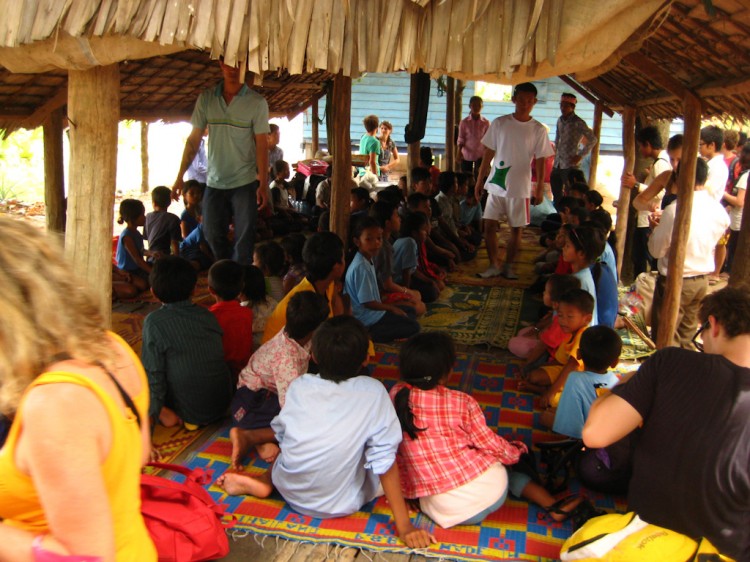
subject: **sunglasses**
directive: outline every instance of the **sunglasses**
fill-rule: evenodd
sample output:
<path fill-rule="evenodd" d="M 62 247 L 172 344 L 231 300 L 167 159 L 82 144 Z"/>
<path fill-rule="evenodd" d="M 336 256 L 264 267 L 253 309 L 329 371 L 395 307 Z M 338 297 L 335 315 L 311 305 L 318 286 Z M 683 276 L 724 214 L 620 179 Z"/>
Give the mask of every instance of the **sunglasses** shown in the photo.
<path fill-rule="evenodd" d="M 704 330 L 708 328 L 710 324 L 707 319 L 700 327 L 692 339 L 691 342 L 699 352 L 704 353 L 704 345 L 702 339 L 699 341 L 698 339 L 701 335 Z"/>

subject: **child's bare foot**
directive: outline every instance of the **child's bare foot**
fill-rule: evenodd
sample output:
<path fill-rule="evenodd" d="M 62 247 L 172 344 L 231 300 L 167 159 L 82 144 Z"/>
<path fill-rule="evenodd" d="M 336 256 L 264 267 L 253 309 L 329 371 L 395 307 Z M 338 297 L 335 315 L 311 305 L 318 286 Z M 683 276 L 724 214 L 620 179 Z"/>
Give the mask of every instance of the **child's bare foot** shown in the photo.
<path fill-rule="evenodd" d="M 163 407 L 159 414 L 159 422 L 164 426 L 169 428 L 177 426 L 182 424 L 182 421 L 178 415 L 174 411 L 167 407 Z"/>
<path fill-rule="evenodd" d="M 241 462 L 247 453 L 251 445 L 250 439 L 248 435 L 248 431 L 237 427 L 230 428 L 230 440 L 232 445 L 231 462 L 231 469 L 237 469 L 241 468 Z"/>
<path fill-rule="evenodd" d="M 584 498 L 572 496 L 558 501 L 548 506 L 543 506 L 549 515 L 554 521 L 559 522 L 567 520 L 571 514 L 584 500 Z"/>
<path fill-rule="evenodd" d="M 273 463 L 276 459 L 280 451 L 279 446 L 275 443 L 263 443 L 255 446 L 258 456 L 264 461 L 268 463 Z"/>
<path fill-rule="evenodd" d="M 537 394 L 541 394 L 545 392 L 548 387 L 543 386 L 534 384 L 526 380 L 521 380 L 518 384 L 518 390 L 520 391 L 531 392 Z"/>
<path fill-rule="evenodd" d="M 270 479 L 269 471 L 258 477 L 254 477 L 246 474 L 230 473 L 225 473 L 217 479 L 216 484 L 229 494 L 234 496 L 241 495 L 252 495 L 256 497 L 263 498 L 267 497 L 272 493 L 273 489 Z"/>

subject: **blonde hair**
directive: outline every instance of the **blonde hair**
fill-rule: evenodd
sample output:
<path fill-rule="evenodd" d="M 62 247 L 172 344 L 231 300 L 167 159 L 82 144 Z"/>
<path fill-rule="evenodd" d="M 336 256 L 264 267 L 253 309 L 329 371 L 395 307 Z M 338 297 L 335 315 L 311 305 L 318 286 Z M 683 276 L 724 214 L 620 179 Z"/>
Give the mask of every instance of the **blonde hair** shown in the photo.
<path fill-rule="evenodd" d="M 97 299 L 78 281 L 65 261 L 62 246 L 56 238 L 21 220 L 0 216 L 0 308 L 2 315 L 0 322 L 0 412 L 13 415 L 25 390 L 46 367 L 66 356 L 92 363 L 111 364 L 113 352 L 107 336 Z"/>

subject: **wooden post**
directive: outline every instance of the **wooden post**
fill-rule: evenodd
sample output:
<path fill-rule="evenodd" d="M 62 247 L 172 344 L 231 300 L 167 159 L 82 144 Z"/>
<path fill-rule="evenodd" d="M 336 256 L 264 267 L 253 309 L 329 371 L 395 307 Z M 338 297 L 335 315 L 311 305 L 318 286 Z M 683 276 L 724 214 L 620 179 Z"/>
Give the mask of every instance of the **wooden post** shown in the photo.
<path fill-rule="evenodd" d="M 595 104 L 593 127 L 593 132 L 597 140 L 597 144 L 593 148 L 591 152 L 589 179 L 589 184 L 592 189 L 596 189 L 596 178 L 601 141 L 600 139 L 601 135 L 603 108 L 602 102 L 598 101 Z"/>
<path fill-rule="evenodd" d="M 53 232 L 65 232 L 66 207 L 64 187 L 63 142 L 63 129 L 62 125 L 63 115 L 62 107 L 51 112 L 43 124 L 44 155 L 45 191 L 45 213 L 47 230 Z"/>
<path fill-rule="evenodd" d="M 750 284 L 750 211 L 743 213 L 739 238 L 731 266 L 731 274 L 729 280 L 729 286 L 744 288 Z"/>
<path fill-rule="evenodd" d="M 454 135 L 456 120 L 455 105 L 454 101 L 455 93 L 455 79 L 448 76 L 446 88 L 446 112 L 445 135 L 445 154 L 446 158 L 445 171 L 455 171 L 455 148 Z"/>
<path fill-rule="evenodd" d="M 631 195 L 631 190 L 627 187 L 621 184 L 618 202 L 616 227 L 617 245 L 617 268 L 618 278 L 620 278 L 625 247 L 629 211 Z M 635 129 L 636 111 L 635 107 L 628 106 L 624 108 L 623 117 L 623 144 L 624 166 L 623 173 L 632 173 L 634 169 L 635 159 Z"/>
<path fill-rule="evenodd" d="M 677 325 L 683 281 L 685 250 L 691 222 L 696 166 L 701 125 L 701 100 L 689 92 L 683 98 L 684 131 L 682 155 L 678 180 L 678 202 L 668 257 L 668 270 L 664 296 L 659 317 L 659 326 L 656 343 L 658 350 L 671 345 Z"/>
<path fill-rule="evenodd" d="M 106 325 L 111 323 L 111 255 L 116 175 L 120 84 L 119 65 L 113 64 L 83 71 L 68 70 L 68 118 L 70 125 L 71 158 L 70 163 L 69 218 L 66 231 L 66 255 L 76 274 L 88 283 L 93 298 L 99 300 Z"/>
<path fill-rule="evenodd" d="M 420 160 L 419 156 L 421 144 L 419 140 L 412 143 L 407 144 L 407 179 L 408 191 L 411 192 L 412 181 L 411 178 L 411 170 L 420 165 Z M 412 74 L 410 78 L 410 90 L 409 113 L 409 120 L 411 122 L 416 111 L 416 104 L 418 93 L 418 84 L 416 74 Z"/>
<path fill-rule="evenodd" d="M 148 142 L 149 123 L 146 121 L 141 121 L 140 138 L 141 168 L 142 179 L 141 184 L 141 193 L 148 193 L 149 189 L 149 165 Z"/>
<path fill-rule="evenodd" d="M 350 242 L 348 238 L 351 184 L 352 173 L 350 128 L 351 114 L 351 91 L 352 79 L 341 72 L 334 78 L 332 106 L 332 120 L 331 127 L 334 141 L 333 166 L 330 223 L 330 230 L 340 236 L 346 248 Z"/>
<path fill-rule="evenodd" d="M 311 118 L 312 140 L 311 139 L 313 159 L 319 150 L 319 123 L 318 98 L 312 104 L 311 112 L 312 114 Z"/>

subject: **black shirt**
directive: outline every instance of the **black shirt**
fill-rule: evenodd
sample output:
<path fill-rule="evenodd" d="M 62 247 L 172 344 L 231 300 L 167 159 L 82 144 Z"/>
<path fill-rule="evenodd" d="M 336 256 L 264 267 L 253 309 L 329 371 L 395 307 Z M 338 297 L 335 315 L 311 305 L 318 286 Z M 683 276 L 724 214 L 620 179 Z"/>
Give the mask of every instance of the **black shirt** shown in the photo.
<path fill-rule="evenodd" d="M 658 352 L 644 364 L 631 381 L 612 390 L 637 410 L 644 419 L 643 428 L 634 456 L 634 470 L 629 489 L 629 507 L 650 523 L 671 529 L 694 538 L 706 537 L 724 554 L 740 560 L 750 560 L 750 369 L 739 367 L 720 355 L 703 354 L 675 348 L 669 348 Z"/>

